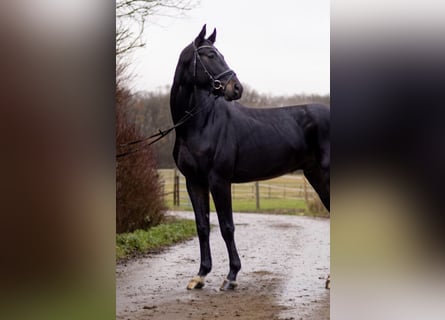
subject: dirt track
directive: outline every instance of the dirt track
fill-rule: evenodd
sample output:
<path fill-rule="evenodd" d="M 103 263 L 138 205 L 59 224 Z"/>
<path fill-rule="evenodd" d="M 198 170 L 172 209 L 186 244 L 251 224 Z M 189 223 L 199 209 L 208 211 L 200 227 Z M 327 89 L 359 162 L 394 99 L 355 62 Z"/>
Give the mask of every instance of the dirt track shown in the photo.
<path fill-rule="evenodd" d="M 243 268 L 238 275 L 238 288 L 233 292 L 220 292 L 219 288 L 228 271 L 228 259 L 226 249 L 218 227 L 213 228 L 210 238 L 213 262 L 213 269 L 206 279 L 206 286 L 200 290 L 189 291 L 185 289 L 188 282 L 196 273 L 199 267 L 199 248 L 197 238 L 173 247 L 160 254 L 154 254 L 118 265 L 116 279 L 117 320 L 146 319 L 175 320 L 228 319 L 253 320 L 289 319 L 309 319 L 320 320 L 329 319 L 329 291 L 324 288 L 326 276 L 329 272 L 330 245 L 329 220 L 303 217 L 255 214 L 235 214 L 234 218 L 236 225 L 235 237 Z M 179 216 L 193 218 L 193 213 L 174 213 Z M 218 225 L 216 214 L 211 214 L 211 223 Z"/>

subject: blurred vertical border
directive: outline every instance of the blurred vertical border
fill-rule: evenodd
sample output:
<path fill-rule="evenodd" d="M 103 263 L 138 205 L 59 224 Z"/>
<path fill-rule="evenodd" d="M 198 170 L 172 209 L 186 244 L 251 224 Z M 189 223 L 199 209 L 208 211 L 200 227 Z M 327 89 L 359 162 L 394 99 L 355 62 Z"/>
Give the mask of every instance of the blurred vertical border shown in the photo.
<path fill-rule="evenodd" d="M 114 101 L 115 79 L 115 13 L 114 2 L 77 0 L 61 1 L 49 0 L 25 1 L 2 1 L 0 8 L 1 65 L 0 154 L 1 187 L 0 232 L 0 312 L 2 319 L 113 319 L 115 315 L 115 196 Z"/>
<path fill-rule="evenodd" d="M 443 203 L 445 174 L 445 36 L 444 3 L 436 1 L 331 1 L 331 95 L 332 139 L 331 204 L 331 319 L 445 319 L 445 306 L 442 301 L 445 294 L 444 258 L 445 222 Z"/>
<path fill-rule="evenodd" d="M 113 319 L 115 315 L 115 152 L 114 140 L 115 38 L 114 2 L 77 0 L 61 1 L 50 0 L 30 1 L 2 1 L 0 8 L 1 43 L 0 58 L 0 148 L 0 220 L 0 313 L 4 319 Z M 335 1 L 331 1 L 331 115 L 332 119 L 331 310 L 331 319 L 443 319 L 445 314 L 443 299 L 445 293 L 443 191 L 445 152 L 445 126 L 444 81 L 445 73 L 444 4 L 439 1 Z"/>

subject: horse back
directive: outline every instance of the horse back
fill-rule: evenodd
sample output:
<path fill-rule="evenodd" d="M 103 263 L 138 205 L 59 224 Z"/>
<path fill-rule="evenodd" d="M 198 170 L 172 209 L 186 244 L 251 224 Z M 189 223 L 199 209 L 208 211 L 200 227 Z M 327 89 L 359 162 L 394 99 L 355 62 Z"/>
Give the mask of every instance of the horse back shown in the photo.
<path fill-rule="evenodd" d="M 323 105 L 313 104 L 275 108 L 248 108 L 238 105 L 234 109 L 231 124 L 231 130 L 235 132 L 237 147 L 232 180 L 238 182 L 266 179 L 304 168 L 307 163 L 312 161 L 320 151 L 319 145 L 320 141 L 329 137 L 329 108 Z"/>

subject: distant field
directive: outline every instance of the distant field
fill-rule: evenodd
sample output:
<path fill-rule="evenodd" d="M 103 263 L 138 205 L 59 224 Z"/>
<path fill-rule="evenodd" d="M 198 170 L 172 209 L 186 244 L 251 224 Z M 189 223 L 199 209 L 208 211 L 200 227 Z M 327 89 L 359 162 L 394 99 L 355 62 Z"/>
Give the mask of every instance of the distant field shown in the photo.
<path fill-rule="evenodd" d="M 319 213 L 313 213 L 309 212 L 306 200 L 311 201 L 318 201 L 318 197 L 313 189 L 301 174 L 290 174 L 268 180 L 258 182 L 259 194 L 259 208 L 257 208 L 256 193 L 256 188 L 255 183 L 232 184 L 232 200 L 233 211 L 238 212 L 260 212 L 279 213 L 303 215 L 319 215 Z M 164 191 L 166 204 L 170 209 L 177 210 L 192 210 L 192 206 L 185 187 L 185 179 L 181 174 L 179 178 L 179 196 L 180 202 L 179 206 L 173 206 L 174 174 L 174 170 L 163 169 L 158 171 L 164 183 Z M 211 198 L 211 210 L 216 211 L 212 199 Z M 320 215 L 325 215 L 325 212 Z"/>

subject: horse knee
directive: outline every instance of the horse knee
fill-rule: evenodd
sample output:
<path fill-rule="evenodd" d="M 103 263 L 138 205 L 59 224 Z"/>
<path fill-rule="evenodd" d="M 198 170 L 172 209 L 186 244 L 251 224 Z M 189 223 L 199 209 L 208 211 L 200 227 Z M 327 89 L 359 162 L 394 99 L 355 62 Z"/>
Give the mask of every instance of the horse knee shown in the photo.
<path fill-rule="evenodd" d="M 210 231 L 210 227 L 206 225 L 197 225 L 197 229 L 198 237 L 201 239 L 208 239 L 209 237 Z"/>
<path fill-rule="evenodd" d="M 235 230 L 234 226 L 230 225 L 221 225 L 220 228 L 223 239 L 227 241 L 230 240 L 232 240 L 234 237 L 234 232 Z"/>

